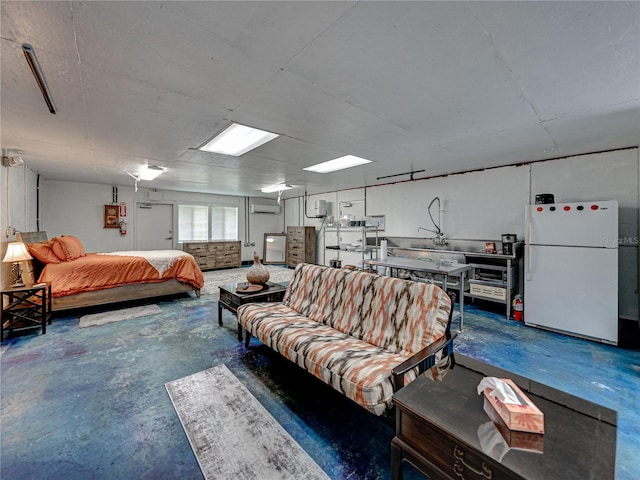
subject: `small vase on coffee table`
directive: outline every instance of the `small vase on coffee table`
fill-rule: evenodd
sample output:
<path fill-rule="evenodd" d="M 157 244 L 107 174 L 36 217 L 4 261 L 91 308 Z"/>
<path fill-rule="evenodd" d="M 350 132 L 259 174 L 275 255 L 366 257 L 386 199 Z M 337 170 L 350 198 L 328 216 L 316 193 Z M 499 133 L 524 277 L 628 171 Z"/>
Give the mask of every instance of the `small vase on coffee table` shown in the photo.
<path fill-rule="evenodd" d="M 266 284 L 270 277 L 270 272 L 260 261 L 258 254 L 254 250 L 254 262 L 247 272 L 246 276 L 249 283 L 254 284 Z"/>

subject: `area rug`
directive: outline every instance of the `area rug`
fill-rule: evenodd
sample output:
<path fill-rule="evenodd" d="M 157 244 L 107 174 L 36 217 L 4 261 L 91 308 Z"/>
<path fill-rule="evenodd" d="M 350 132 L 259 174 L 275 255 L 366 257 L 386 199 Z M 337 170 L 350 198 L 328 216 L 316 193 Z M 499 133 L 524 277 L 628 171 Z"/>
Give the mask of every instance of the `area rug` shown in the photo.
<path fill-rule="evenodd" d="M 219 296 L 219 286 L 236 283 L 245 282 L 248 268 L 240 268 L 217 270 L 203 272 L 205 281 L 205 284 L 201 290 L 201 295 L 210 295 Z M 287 268 L 271 265 L 265 265 L 270 273 L 269 281 L 274 283 L 289 282 L 293 275 L 294 270 Z"/>
<path fill-rule="evenodd" d="M 301 480 L 330 479 L 325 473 L 231 372 L 224 364 L 165 384 L 166 388 L 206 480 L 221 479 Z"/>
<path fill-rule="evenodd" d="M 99 313 L 87 315 L 80 317 L 79 324 L 80 328 L 102 325 L 109 323 L 117 322 L 161 313 L 161 310 L 159 306 L 155 304 L 147 305 L 115 310 L 111 310 Z"/>

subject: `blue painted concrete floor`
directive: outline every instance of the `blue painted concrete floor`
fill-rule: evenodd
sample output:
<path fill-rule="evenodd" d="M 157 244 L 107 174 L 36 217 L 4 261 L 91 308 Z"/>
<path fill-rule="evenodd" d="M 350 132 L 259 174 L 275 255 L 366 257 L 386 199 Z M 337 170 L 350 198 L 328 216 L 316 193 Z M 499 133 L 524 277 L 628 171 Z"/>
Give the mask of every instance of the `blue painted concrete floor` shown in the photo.
<path fill-rule="evenodd" d="M 56 317 L 45 335 L 29 332 L 5 340 L 1 347 L 1 421 L 0 478 L 5 479 L 202 479 L 201 473 L 163 384 L 224 363 L 333 479 L 390 479 L 390 442 L 394 434 L 389 424 L 371 415 L 254 340 L 249 350 L 237 341 L 235 317 L 225 310 L 223 328 L 217 325 L 217 304 L 206 298 L 174 298 L 158 302 L 161 314 L 96 327 L 78 328 L 79 316 L 88 312 Z M 623 480 L 640 479 L 640 353 L 534 329 L 470 305 L 465 310 L 465 328 L 458 338 L 455 350 L 619 411 L 616 477 Z"/>

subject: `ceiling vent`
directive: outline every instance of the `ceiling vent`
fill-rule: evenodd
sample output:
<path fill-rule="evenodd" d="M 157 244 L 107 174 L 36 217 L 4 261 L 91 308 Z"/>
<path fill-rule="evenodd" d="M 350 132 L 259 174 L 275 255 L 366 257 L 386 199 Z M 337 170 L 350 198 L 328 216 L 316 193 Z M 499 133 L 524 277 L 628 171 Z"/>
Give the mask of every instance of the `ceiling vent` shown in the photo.
<path fill-rule="evenodd" d="M 269 205 L 253 203 L 250 207 L 250 212 L 253 214 L 280 214 L 280 205 Z"/>

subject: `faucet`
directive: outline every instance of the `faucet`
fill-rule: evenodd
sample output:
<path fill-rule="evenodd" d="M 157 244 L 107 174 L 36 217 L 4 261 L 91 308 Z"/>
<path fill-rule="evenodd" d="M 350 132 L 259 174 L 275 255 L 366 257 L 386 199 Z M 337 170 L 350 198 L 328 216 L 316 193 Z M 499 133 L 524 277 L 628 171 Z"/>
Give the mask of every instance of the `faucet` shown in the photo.
<path fill-rule="evenodd" d="M 428 232 L 433 233 L 437 236 L 431 238 L 433 245 L 441 246 L 445 245 L 449 244 L 448 243 L 442 231 L 436 231 L 432 230 L 422 227 L 418 227 L 418 231 L 423 230 Z"/>
<path fill-rule="evenodd" d="M 438 246 L 447 245 L 447 242 L 444 236 L 444 234 L 440 226 L 441 222 L 441 211 L 442 213 L 441 205 L 439 197 L 434 197 L 427 207 L 427 212 L 435 228 L 436 229 L 430 229 L 423 227 L 418 227 L 418 231 L 423 230 L 427 231 L 431 233 L 435 234 L 435 236 L 432 240 L 433 244 Z M 438 221 L 436 222 L 433 217 L 431 213 L 431 209 L 434 203 L 438 203 Z"/>
<path fill-rule="evenodd" d="M 436 245 L 443 246 L 449 244 L 444 236 L 444 233 L 440 232 L 439 232 L 436 237 L 432 239 L 433 244 Z"/>

